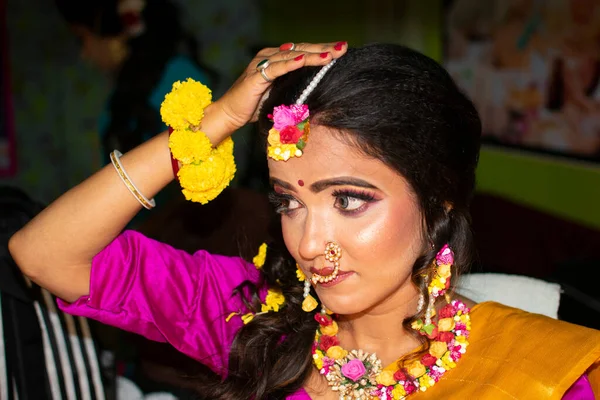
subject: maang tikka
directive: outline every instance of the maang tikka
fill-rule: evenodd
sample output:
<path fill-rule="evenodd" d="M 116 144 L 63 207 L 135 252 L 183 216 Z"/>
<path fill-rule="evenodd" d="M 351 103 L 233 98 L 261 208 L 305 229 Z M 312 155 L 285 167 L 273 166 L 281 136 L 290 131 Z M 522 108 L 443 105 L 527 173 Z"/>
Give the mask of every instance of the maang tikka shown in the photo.
<path fill-rule="evenodd" d="M 304 103 L 309 95 L 315 88 L 327 72 L 335 63 L 337 59 L 333 59 L 318 72 L 304 90 L 294 104 L 276 106 L 268 118 L 273 121 L 273 127 L 269 131 L 267 141 L 268 141 L 267 156 L 277 161 L 286 161 L 294 157 L 301 157 L 309 138 L 310 128 L 309 118 L 310 116 L 308 106 Z"/>

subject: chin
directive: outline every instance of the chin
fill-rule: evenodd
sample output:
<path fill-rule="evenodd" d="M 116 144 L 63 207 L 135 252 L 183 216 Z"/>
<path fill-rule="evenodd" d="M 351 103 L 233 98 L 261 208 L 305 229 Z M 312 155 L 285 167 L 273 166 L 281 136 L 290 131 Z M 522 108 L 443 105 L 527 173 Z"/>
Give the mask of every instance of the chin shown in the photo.
<path fill-rule="evenodd" d="M 323 304 L 332 312 L 339 315 L 351 315 L 363 312 L 369 308 L 370 303 L 366 302 L 364 296 L 362 296 L 356 292 L 351 293 L 339 294 L 323 293 L 319 296 Z"/>

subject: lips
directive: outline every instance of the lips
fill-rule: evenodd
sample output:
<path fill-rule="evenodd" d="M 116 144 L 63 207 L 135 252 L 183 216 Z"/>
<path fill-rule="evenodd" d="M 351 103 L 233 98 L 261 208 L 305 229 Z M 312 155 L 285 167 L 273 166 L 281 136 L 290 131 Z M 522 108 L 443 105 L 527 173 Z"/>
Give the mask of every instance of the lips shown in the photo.
<path fill-rule="evenodd" d="M 310 268 L 311 273 L 320 275 L 321 276 L 327 276 L 332 274 L 334 270 L 334 268 L 332 267 L 326 267 L 319 269 L 317 269 L 313 267 Z"/>

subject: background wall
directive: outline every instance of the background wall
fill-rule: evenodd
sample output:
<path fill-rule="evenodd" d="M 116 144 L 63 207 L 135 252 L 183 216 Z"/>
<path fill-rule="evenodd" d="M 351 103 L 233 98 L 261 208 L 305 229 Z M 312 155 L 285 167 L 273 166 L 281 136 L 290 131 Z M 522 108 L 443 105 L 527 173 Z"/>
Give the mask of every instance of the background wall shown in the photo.
<path fill-rule="evenodd" d="M 10 56 L 16 116 L 18 160 L 18 175 L 0 182 L 19 185 L 40 201 L 48 202 L 96 170 L 102 164 L 97 141 L 96 118 L 107 94 L 104 79 L 78 61 L 75 42 L 54 9 L 52 2 L 43 2 L 32 8 L 31 1 L 7 0 L 8 26 L 10 33 Z M 387 41 L 405 44 L 422 51 L 438 60 L 442 60 L 442 0 L 305 0 L 294 5 L 276 0 L 204 2 L 181 0 L 190 9 L 187 13 L 190 25 L 205 45 L 204 52 L 207 61 L 225 74 L 225 84 L 237 74 L 251 56 L 251 48 L 268 44 L 277 45 L 286 41 L 348 40 L 352 46 L 373 41 Z M 495 148 L 484 148 L 478 173 L 479 191 L 494 194 L 600 230 L 600 167 Z"/>

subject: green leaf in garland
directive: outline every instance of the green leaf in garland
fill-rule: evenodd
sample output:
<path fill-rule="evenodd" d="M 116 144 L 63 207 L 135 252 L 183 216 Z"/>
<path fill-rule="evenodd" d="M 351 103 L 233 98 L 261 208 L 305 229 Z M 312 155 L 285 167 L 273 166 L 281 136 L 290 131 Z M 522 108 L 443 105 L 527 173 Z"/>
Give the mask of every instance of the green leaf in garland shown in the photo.
<path fill-rule="evenodd" d="M 304 131 L 304 127 L 305 127 L 307 121 L 306 120 L 302 122 L 301 121 L 298 125 L 297 123 L 297 127 L 300 131 Z"/>
<path fill-rule="evenodd" d="M 428 324 L 430 325 L 426 325 L 421 329 L 428 335 L 430 335 L 433 331 L 435 327 L 435 325 L 433 324 Z"/>
<path fill-rule="evenodd" d="M 306 145 L 306 144 L 303 139 L 299 139 L 298 143 L 296 145 L 297 148 L 301 150 L 303 150 Z"/>

